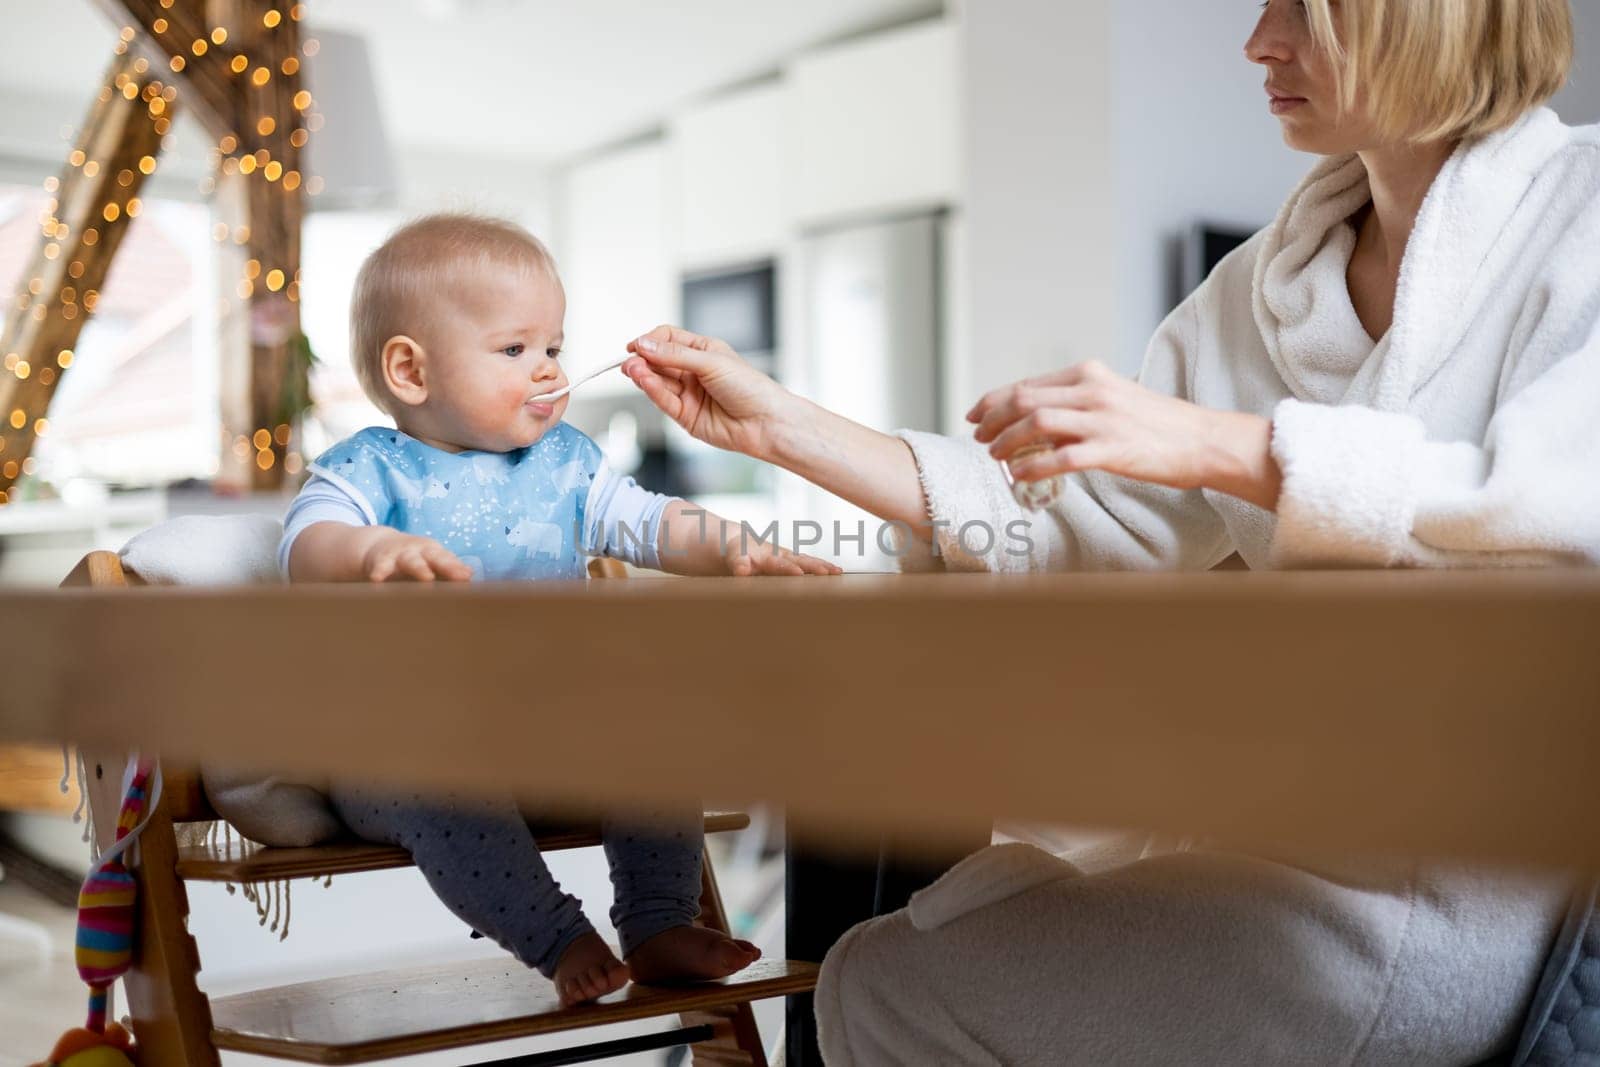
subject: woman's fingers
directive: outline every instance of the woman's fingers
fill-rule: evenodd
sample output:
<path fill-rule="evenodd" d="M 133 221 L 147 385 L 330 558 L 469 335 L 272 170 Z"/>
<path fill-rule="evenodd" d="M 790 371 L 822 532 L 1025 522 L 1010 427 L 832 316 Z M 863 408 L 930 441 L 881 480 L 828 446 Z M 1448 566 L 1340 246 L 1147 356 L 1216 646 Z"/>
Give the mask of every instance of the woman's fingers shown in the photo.
<path fill-rule="evenodd" d="M 988 392 L 969 411 L 966 416 L 968 422 L 981 423 L 989 410 L 1003 403 L 1019 390 L 1023 391 L 1073 386 L 1115 376 L 1113 372 L 1097 361 L 1089 361 L 1051 373 L 1023 380 Z"/>
<path fill-rule="evenodd" d="M 641 357 L 636 356 L 626 361 L 621 368 L 625 376 L 635 381 L 640 373 L 650 373 L 671 383 L 681 383 L 686 376 L 686 372 L 677 369 L 664 366 L 654 366 Z"/>
<path fill-rule="evenodd" d="M 989 449 L 991 456 L 1004 461 L 1023 448 L 1042 443 L 1054 446 L 1070 441 L 1082 440 L 1092 434 L 1095 427 L 1094 417 L 1082 411 L 1058 408 L 1049 408 L 1029 415 L 1013 423 L 995 438 Z"/>
<path fill-rule="evenodd" d="M 716 338 L 700 335 L 676 325 L 662 324 L 640 338 L 677 344 L 684 347 L 706 351 L 731 351 L 730 347 L 724 342 Z"/>
<path fill-rule="evenodd" d="M 669 382 L 676 382 L 680 379 L 668 379 L 662 372 L 663 368 L 657 368 L 642 358 L 636 357 L 628 360 L 621 368 L 625 376 L 641 386 L 647 381 L 653 381 L 659 385 Z M 682 390 L 674 388 L 670 391 L 675 393 Z"/>
<path fill-rule="evenodd" d="M 719 360 L 736 354 L 727 344 L 717 339 L 699 335 L 675 326 L 662 325 L 628 343 L 627 349 L 646 359 L 658 370 L 686 371 L 701 373 L 713 368 Z"/>
<path fill-rule="evenodd" d="M 1012 388 L 1004 399 L 986 410 L 974 433 L 974 438 L 981 443 L 990 442 L 1009 426 L 1033 415 L 1054 409 L 1089 410 L 1096 406 L 1098 397 L 1085 386 L 1045 387 L 1020 385 Z"/>
<path fill-rule="evenodd" d="M 721 353 L 715 353 L 678 342 L 656 338 L 647 335 L 632 342 L 629 347 L 654 367 L 687 371 L 702 374 L 710 372 L 719 360 L 726 357 Z"/>
<path fill-rule="evenodd" d="M 663 377 L 657 370 L 641 360 L 636 366 L 631 360 L 626 369 L 630 378 L 655 406 L 674 421 L 678 420 L 684 411 L 682 382 Z"/>
<path fill-rule="evenodd" d="M 1092 441 L 1079 441 L 1055 447 L 1051 452 L 1031 455 L 1010 465 L 1014 478 L 1025 481 L 1037 481 L 1056 475 L 1091 470 L 1103 470 L 1113 474 L 1122 473 L 1114 466 L 1110 447 L 1102 442 Z"/>

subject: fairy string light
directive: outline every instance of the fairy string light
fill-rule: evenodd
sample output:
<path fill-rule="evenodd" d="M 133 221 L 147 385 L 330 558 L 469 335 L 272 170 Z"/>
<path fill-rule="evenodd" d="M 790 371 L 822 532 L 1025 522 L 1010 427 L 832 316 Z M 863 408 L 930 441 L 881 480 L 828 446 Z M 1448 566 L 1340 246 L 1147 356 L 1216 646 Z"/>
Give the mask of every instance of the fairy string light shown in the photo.
<path fill-rule="evenodd" d="M 157 78 L 148 58 L 128 54 L 132 33 L 119 34 L 118 54 L 60 174 L 43 180 L 45 198 L 38 218 L 40 241 L 32 264 L 8 312 L 0 342 L 4 371 L 0 376 L 0 444 L 0 505 L 14 499 L 16 480 L 36 473 L 37 461 L 30 453 L 35 442 L 51 432 L 47 409 L 60 377 L 73 362 L 72 351 L 83 325 L 98 303 L 98 291 L 127 224 L 142 213 L 141 185 L 154 171 L 177 91 Z"/>
<path fill-rule="evenodd" d="M 240 277 L 236 297 L 250 302 L 252 324 L 262 309 L 288 307 L 277 316 L 289 325 L 290 360 L 276 362 L 303 376 L 305 363 L 300 360 L 298 232 L 300 197 L 318 195 L 321 181 L 303 174 L 298 156 L 322 121 L 311 95 L 297 84 L 305 60 L 318 52 L 315 39 L 300 40 L 298 25 L 305 17 L 305 4 L 241 0 L 233 6 L 235 25 L 209 25 L 202 0 L 121 0 L 133 23 L 121 28 L 114 49 L 116 62 L 62 174 L 43 183 L 48 199 L 39 219 L 41 245 L 26 284 L 7 308 L 0 393 L 0 505 L 12 499 L 14 480 L 35 469 L 28 454 L 34 439 L 50 430 L 45 410 L 59 377 L 73 365 L 76 334 L 97 306 L 105 271 L 128 224 L 142 214 L 141 183 L 156 172 L 162 142 L 169 135 L 180 86 L 160 81 L 157 74 L 182 82 L 217 135 L 211 174 L 202 181 L 202 193 L 212 194 L 222 179 L 245 181 L 250 219 L 213 227 L 216 240 L 247 251 L 240 261 L 254 262 L 253 277 Z M 260 426 L 230 443 L 261 471 L 297 473 L 303 462 L 291 450 L 291 423 L 258 406 Z M 97 123 L 116 103 L 138 109 L 140 131 L 124 130 L 122 136 L 97 136 Z M 274 362 L 261 360 L 261 340 L 254 336 L 256 375 Z M 284 396 L 304 394 L 303 388 L 279 390 Z M 133 139 L 141 141 L 137 152 L 124 151 Z"/>

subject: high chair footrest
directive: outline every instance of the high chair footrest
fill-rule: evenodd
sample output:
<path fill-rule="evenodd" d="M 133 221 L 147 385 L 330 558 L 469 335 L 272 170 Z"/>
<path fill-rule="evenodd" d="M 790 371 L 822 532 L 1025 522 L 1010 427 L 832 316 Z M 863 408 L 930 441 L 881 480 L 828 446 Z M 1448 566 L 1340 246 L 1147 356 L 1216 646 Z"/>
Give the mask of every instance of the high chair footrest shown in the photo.
<path fill-rule="evenodd" d="M 368 844 L 353 840 L 301 848 L 272 848 L 235 838 L 229 844 L 186 846 L 179 849 L 176 871 L 180 879 L 245 884 L 392 869 L 413 865 L 408 851 L 397 847 Z M 602 842 L 598 825 L 538 833 L 535 838 L 542 852 L 597 846 Z M 737 812 L 707 813 L 704 826 L 706 834 L 742 830 L 750 824 L 749 815 Z"/>
<path fill-rule="evenodd" d="M 212 1037 L 216 1048 L 308 1063 L 350 1064 L 655 1017 L 713 1012 L 753 1000 L 810 992 L 815 986 L 818 964 L 762 959 L 741 973 L 719 981 L 677 986 L 629 986 L 590 1004 L 562 1010 L 551 982 L 507 956 L 461 963 L 320 980 L 211 999 Z"/>

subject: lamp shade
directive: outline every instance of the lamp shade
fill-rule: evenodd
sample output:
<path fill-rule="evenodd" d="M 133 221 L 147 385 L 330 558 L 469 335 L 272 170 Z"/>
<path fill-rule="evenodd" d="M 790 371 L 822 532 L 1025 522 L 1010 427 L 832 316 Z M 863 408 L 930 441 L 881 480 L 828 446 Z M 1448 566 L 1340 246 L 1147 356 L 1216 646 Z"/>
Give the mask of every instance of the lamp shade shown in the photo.
<path fill-rule="evenodd" d="M 310 210 L 356 210 L 392 206 L 397 200 L 396 168 L 381 111 L 366 40 L 358 34 L 320 28 L 312 34 L 319 44 L 315 55 L 308 58 L 303 68 L 306 88 L 311 92 L 324 125 L 312 135 L 305 149 L 304 168 L 308 175 L 322 179 L 321 192 L 307 202 Z"/>

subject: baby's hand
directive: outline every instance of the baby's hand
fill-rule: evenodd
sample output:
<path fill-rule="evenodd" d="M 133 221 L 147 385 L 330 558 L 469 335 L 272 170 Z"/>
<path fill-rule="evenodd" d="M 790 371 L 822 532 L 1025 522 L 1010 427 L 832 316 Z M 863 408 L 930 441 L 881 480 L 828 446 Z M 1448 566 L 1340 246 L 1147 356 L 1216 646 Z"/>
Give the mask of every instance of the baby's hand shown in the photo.
<path fill-rule="evenodd" d="M 472 570 L 452 553 L 433 539 L 387 530 L 374 539 L 362 557 L 361 572 L 371 583 L 398 580 L 432 581 L 436 578 L 451 581 L 469 581 L 472 577 Z"/>
<path fill-rule="evenodd" d="M 735 536 L 728 540 L 725 557 L 730 575 L 738 576 L 779 575 L 837 575 L 842 573 L 841 568 L 829 562 L 760 541 L 753 537 L 742 538 Z"/>

